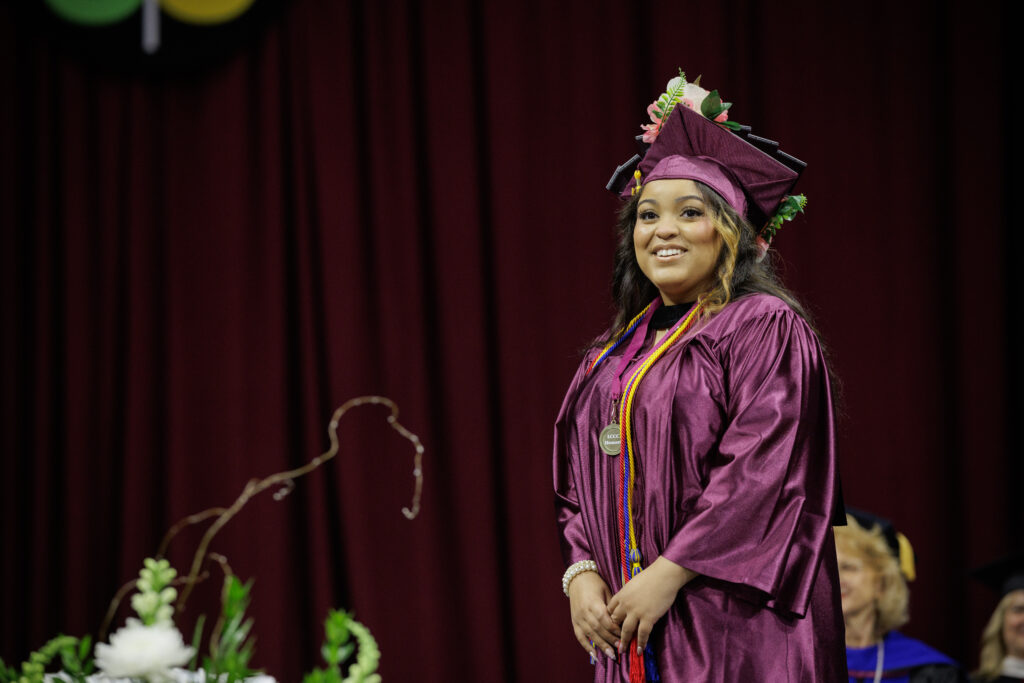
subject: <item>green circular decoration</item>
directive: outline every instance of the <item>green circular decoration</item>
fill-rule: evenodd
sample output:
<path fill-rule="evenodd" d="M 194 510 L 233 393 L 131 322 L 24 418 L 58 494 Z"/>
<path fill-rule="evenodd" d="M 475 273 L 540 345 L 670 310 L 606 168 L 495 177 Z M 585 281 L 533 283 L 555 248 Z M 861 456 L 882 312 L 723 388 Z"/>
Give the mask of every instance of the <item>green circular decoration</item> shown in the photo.
<path fill-rule="evenodd" d="M 72 22 L 89 25 L 101 25 L 115 23 L 128 16 L 139 8 L 143 0 L 44 0 L 58 16 Z"/>

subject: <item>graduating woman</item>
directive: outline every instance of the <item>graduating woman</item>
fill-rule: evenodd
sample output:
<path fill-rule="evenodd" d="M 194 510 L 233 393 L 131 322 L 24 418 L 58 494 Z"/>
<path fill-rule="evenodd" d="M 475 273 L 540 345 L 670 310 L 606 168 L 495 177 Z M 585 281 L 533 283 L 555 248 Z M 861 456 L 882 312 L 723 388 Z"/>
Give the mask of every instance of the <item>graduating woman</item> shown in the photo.
<path fill-rule="evenodd" d="M 608 187 L 624 196 L 612 290 L 619 312 L 611 328 L 583 360 L 569 388 L 556 423 L 554 469 L 557 514 L 566 569 L 563 579 L 576 639 L 595 661 L 595 681 L 846 681 L 843 632 L 832 524 L 842 522 L 835 453 L 829 372 L 816 334 L 798 301 L 776 281 L 767 249 L 781 223 L 803 209 L 805 198 L 788 196 L 804 165 L 732 121 L 718 95 L 686 81 L 681 71 L 648 111 L 653 119 L 642 138 L 650 146 L 617 170 Z"/>

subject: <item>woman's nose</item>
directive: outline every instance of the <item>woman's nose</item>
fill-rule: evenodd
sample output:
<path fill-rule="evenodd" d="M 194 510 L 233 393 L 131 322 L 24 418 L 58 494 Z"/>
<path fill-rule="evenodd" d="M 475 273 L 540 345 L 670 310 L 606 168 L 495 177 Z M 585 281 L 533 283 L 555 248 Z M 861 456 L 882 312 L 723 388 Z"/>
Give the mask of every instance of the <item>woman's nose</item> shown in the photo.
<path fill-rule="evenodd" d="M 673 217 L 667 216 L 660 219 L 655 227 L 655 234 L 661 237 L 673 236 L 679 233 L 678 227 Z"/>

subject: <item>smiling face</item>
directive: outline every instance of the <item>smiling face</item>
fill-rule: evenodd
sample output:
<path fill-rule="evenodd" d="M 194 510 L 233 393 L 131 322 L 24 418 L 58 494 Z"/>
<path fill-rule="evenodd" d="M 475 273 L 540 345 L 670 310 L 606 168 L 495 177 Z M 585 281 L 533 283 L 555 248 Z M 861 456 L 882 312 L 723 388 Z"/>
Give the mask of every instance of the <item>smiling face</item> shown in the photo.
<path fill-rule="evenodd" d="M 1024 658 L 1024 589 L 1011 592 L 1008 597 L 1009 601 L 1004 616 L 1002 634 L 1007 654 L 1019 658 Z"/>
<path fill-rule="evenodd" d="M 843 616 L 848 620 L 854 617 L 871 613 L 875 610 L 877 601 L 881 594 L 881 577 L 865 560 L 862 556 L 844 543 L 838 543 L 837 554 Z"/>
<path fill-rule="evenodd" d="M 636 259 L 642 272 L 658 289 L 665 305 L 691 302 L 714 286 L 715 270 L 721 248 L 721 237 L 712 223 L 706 206 L 694 181 L 686 179 L 663 179 L 649 182 L 643 189 L 638 204 L 633 236 Z"/>

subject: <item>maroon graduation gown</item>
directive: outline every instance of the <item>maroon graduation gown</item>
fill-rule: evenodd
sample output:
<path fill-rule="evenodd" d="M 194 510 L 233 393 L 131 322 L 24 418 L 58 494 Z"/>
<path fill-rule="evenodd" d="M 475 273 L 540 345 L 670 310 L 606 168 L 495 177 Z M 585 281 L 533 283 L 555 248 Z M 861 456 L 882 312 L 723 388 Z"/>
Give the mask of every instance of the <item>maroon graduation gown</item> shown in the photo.
<path fill-rule="evenodd" d="M 660 555 L 701 575 L 681 590 L 673 606 L 654 628 L 651 641 L 662 681 L 722 682 L 846 681 L 845 644 L 831 522 L 838 491 L 832 408 L 827 371 L 817 339 L 805 321 L 778 298 L 763 293 L 742 297 L 686 333 L 648 372 L 634 398 L 633 417 L 637 472 L 634 516 L 644 567 Z M 584 559 L 594 559 L 613 594 L 621 587 L 618 553 L 616 495 L 619 461 L 598 449 L 598 434 L 611 420 L 615 377 L 628 343 L 623 343 L 587 377 L 584 372 L 599 351 L 587 353 L 566 395 L 555 428 L 554 475 L 557 514 L 565 565 Z M 601 655 L 595 669 L 595 682 L 628 681 L 628 656 L 613 662 Z M 653 330 L 625 376 L 645 357 L 653 341 Z"/>

